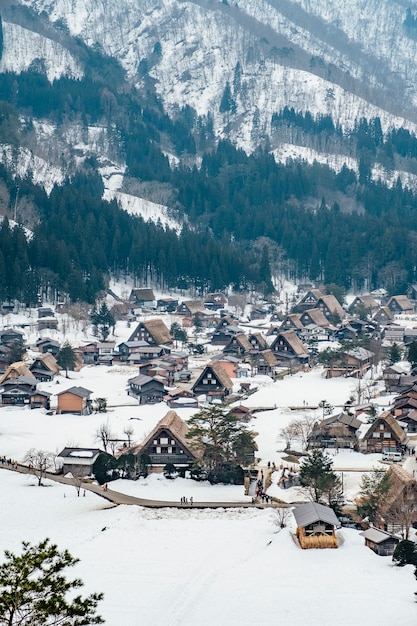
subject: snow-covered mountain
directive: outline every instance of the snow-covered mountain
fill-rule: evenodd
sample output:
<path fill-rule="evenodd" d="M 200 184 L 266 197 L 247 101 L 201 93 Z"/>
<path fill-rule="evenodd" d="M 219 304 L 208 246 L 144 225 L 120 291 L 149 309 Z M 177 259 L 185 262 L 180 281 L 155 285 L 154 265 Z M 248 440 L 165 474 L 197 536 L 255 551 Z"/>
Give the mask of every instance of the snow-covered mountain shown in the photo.
<path fill-rule="evenodd" d="M 49 80 L 61 75 L 82 76 L 83 66 L 69 43 L 75 37 L 90 47 L 95 46 L 119 60 L 132 84 L 148 89 L 152 85 L 170 115 L 189 104 L 200 115 L 212 114 L 216 136 L 227 136 L 248 152 L 267 140 L 277 158 L 288 153 L 281 149 L 282 137 L 274 135 L 271 125 L 272 115 L 287 106 L 299 111 L 330 115 L 346 132 L 361 118 L 379 117 L 383 130 L 403 126 L 415 131 L 417 126 L 417 31 L 414 27 L 417 3 L 389 0 L 279 0 L 122 0 L 116 3 L 101 0 L 20 0 L 32 13 L 13 10 L 13 2 L 3 1 L 0 6 L 3 24 L 3 55 L 0 61 L 0 71 L 25 69 L 42 58 Z M 305 147 L 295 144 L 291 153 L 305 157 Z M 229 105 L 221 107 L 222 99 L 229 86 Z M 333 155 L 333 163 L 347 163 Z M 310 158 L 315 158 L 314 150 L 309 150 Z"/>

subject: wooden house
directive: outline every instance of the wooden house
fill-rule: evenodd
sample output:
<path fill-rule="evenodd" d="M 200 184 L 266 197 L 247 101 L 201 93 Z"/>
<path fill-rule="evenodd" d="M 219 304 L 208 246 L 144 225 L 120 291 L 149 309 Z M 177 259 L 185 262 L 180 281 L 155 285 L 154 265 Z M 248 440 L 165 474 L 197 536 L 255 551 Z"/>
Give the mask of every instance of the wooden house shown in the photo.
<path fill-rule="evenodd" d="M 393 313 L 387 306 L 383 306 L 376 311 L 372 317 L 372 320 L 382 326 L 389 324 L 393 322 L 395 318 Z"/>
<path fill-rule="evenodd" d="M 315 548 L 338 548 L 336 529 L 340 526 L 340 522 L 331 508 L 315 502 L 310 502 L 296 507 L 293 512 L 297 526 L 296 535 L 302 549 Z"/>
<path fill-rule="evenodd" d="M 202 454 L 191 449 L 192 442 L 186 437 L 189 430 L 187 425 L 175 411 L 171 410 L 163 417 L 139 445 L 133 448 L 123 450 L 123 454 L 128 453 L 139 457 L 144 454 L 149 456 L 151 463 L 151 471 L 162 471 L 165 466 L 169 463 L 174 464 L 176 468 L 186 467 L 194 463 Z"/>
<path fill-rule="evenodd" d="M 206 366 L 192 387 L 192 391 L 198 396 L 199 395 L 205 394 L 209 402 L 216 400 L 223 401 L 225 397 L 229 395 L 232 391 L 233 387 L 232 381 L 219 363 L 213 362 Z"/>
<path fill-rule="evenodd" d="M 386 530 L 393 532 L 402 532 L 403 528 L 399 527 L 399 522 L 405 521 L 411 526 L 417 527 L 417 480 L 411 473 L 399 465 L 392 464 L 388 471 L 390 487 L 381 509 L 381 514 L 384 520 Z M 398 511 L 404 511 L 405 515 L 398 515 Z"/>
<path fill-rule="evenodd" d="M 268 349 L 257 353 L 254 355 L 253 362 L 257 372 L 257 374 L 270 376 L 273 377 L 276 375 L 278 368 L 278 361 L 275 355 L 272 350 Z"/>
<path fill-rule="evenodd" d="M 318 289 L 309 289 L 297 304 L 296 303 L 295 310 L 296 312 L 301 313 L 306 310 L 317 307 L 317 303 L 321 297 L 322 298 L 324 294 Z"/>
<path fill-rule="evenodd" d="M 139 404 L 153 404 L 161 402 L 165 394 L 165 386 L 163 382 L 153 377 L 142 374 L 140 374 L 128 380 L 128 395 L 132 396 L 138 399 Z"/>
<path fill-rule="evenodd" d="M 322 420 L 314 425 L 314 427 L 308 439 L 308 448 L 313 448 L 317 447 L 326 448 L 348 448 L 352 449 L 356 448 L 357 442 L 357 432 L 363 423 L 355 417 L 346 413 L 342 413 Z"/>
<path fill-rule="evenodd" d="M 28 376 L 23 375 L 6 379 L 0 384 L 0 402 L 2 406 L 19 406 L 30 405 L 32 395 L 36 389 L 37 381 L 33 376 Z"/>
<path fill-rule="evenodd" d="M 38 408 L 42 408 L 48 410 L 50 409 L 50 398 L 52 394 L 46 391 L 42 391 L 36 388 L 31 394 L 30 399 L 30 408 L 33 409 Z"/>
<path fill-rule="evenodd" d="M 345 311 L 337 299 L 333 294 L 329 294 L 319 298 L 316 304 L 316 308 L 320 309 L 325 316 L 328 319 L 334 316 L 342 320 L 346 315 Z"/>
<path fill-rule="evenodd" d="M 43 353 L 49 353 L 56 357 L 60 349 L 60 343 L 57 341 L 50 338 L 42 338 L 37 340 L 36 344 L 37 350 Z"/>
<path fill-rule="evenodd" d="M 214 331 L 210 342 L 214 345 L 224 345 L 228 344 L 231 338 L 236 335 L 241 333 L 242 331 L 236 324 L 235 320 L 229 316 L 223 316 L 218 323 Z"/>
<path fill-rule="evenodd" d="M 47 352 L 42 354 L 35 358 L 33 362 L 30 366 L 30 370 L 31 372 L 39 382 L 50 382 L 60 372 L 60 368 L 54 356 L 51 353 Z"/>
<path fill-rule="evenodd" d="M 118 344 L 117 348 L 119 356 L 119 361 L 122 363 L 126 363 L 131 356 L 137 355 L 137 360 L 140 361 L 141 357 L 138 353 L 139 348 L 145 347 L 149 347 L 149 345 L 146 341 L 142 340 L 137 340 L 133 341 L 126 341 Z M 135 362 L 134 357 L 130 362 Z"/>
<path fill-rule="evenodd" d="M 57 462 L 62 465 L 62 473 L 65 475 L 69 473 L 74 477 L 83 478 L 93 474 L 93 466 L 98 457 L 102 452 L 102 450 L 94 448 L 75 448 L 65 447 L 57 456 Z"/>
<path fill-rule="evenodd" d="M 258 307 L 253 307 L 250 312 L 250 320 L 260 320 L 265 319 L 268 314 L 268 312 L 266 309 Z"/>
<path fill-rule="evenodd" d="M 174 409 L 177 408 L 198 408 L 198 402 L 193 392 L 183 388 L 178 387 L 170 389 L 168 393 L 164 396 L 164 400 L 170 408 Z"/>
<path fill-rule="evenodd" d="M 157 300 L 157 309 L 163 312 L 172 313 L 177 309 L 179 303 L 178 299 L 170 298 L 172 297 L 168 297 L 166 298 L 161 298 Z"/>
<path fill-rule="evenodd" d="M 359 440 L 359 451 L 366 453 L 381 453 L 385 451 L 395 451 L 402 452 L 405 446 L 407 438 L 406 434 L 390 411 L 385 411 L 375 419 L 375 420 L 361 436 Z"/>
<path fill-rule="evenodd" d="M 202 314 L 206 314 L 205 308 L 204 304 L 202 300 L 188 300 L 180 303 L 176 310 L 176 314 L 179 315 L 193 318 L 194 316 Z"/>
<path fill-rule="evenodd" d="M 223 354 L 228 355 L 233 355 L 241 357 L 251 352 L 253 348 L 246 334 L 240 333 L 231 337 L 228 343 L 224 346 L 223 350 Z"/>
<path fill-rule="evenodd" d="M 374 527 L 371 527 L 366 530 L 361 532 L 360 535 L 364 537 L 365 541 L 365 545 L 375 552 L 377 555 L 384 556 L 392 556 L 393 553 L 400 540 L 399 538 L 393 535 L 388 532 Z"/>
<path fill-rule="evenodd" d="M 111 366 L 115 357 L 115 342 L 111 341 L 101 342 L 97 343 L 98 356 L 97 361 L 97 365 L 106 365 Z"/>
<path fill-rule="evenodd" d="M 314 309 L 309 309 L 305 311 L 299 315 L 299 319 L 303 327 L 313 324 L 324 328 L 328 328 L 330 324 L 327 318 L 319 308 L 312 308 Z"/>
<path fill-rule="evenodd" d="M 387 307 L 394 315 L 403 314 L 414 314 L 414 306 L 412 302 L 408 298 L 406 295 L 398 295 L 396 296 L 392 296 L 387 303 Z"/>
<path fill-rule="evenodd" d="M 375 314 L 378 310 L 380 306 L 377 300 L 371 294 L 362 295 L 356 296 L 348 308 L 349 313 L 357 316 L 358 312 L 365 311 L 367 312 L 367 316 L 371 316 Z"/>
<path fill-rule="evenodd" d="M 250 343 L 251 345 L 253 350 L 258 351 L 266 350 L 270 348 L 269 347 L 265 337 L 264 337 L 262 333 L 258 332 L 253 332 L 248 335 L 249 344 Z"/>
<path fill-rule="evenodd" d="M 220 292 L 211 293 L 206 296 L 204 300 L 204 305 L 207 309 L 216 311 L 223 308 L 227 304 L 227 300 L 224 294 Z"/>
<path fill-rule="evenodd" d="M 308 351 L 302 342 L 293 330 L 286 330 L 288 331 L 279 332 L 272 341 L 270 348 L 276 357 L 279 365 L 289 365 L 293 362 L 299 365 L 308 365 L 309 359 L 309 355 Z"/>
<path fill-rule="evenodd" d="M 24 343 L 24 339 L 25 335 L 21 330 L 13 328 L 6 328 L 1 330 L 0 331 L 0 344 L 5 345 L 10 345 L 15 342 Z"/>
<path fill-rule="evenodd" d="M 173 345 L 173 340 L 168 328 L 161 319 L 150 319 L 152 320 L 140 321 L 128 339 L 128 342 L 138 341 L 141 340 L 146 341 L 149 345 L 154 346 L 164 345 L 171 346 Z"/>
<path fill-rule="evenodd" d="M 58 328 L 58 322 L 57 318 L 53 317 L 41 317 L 37 322 L 37 330 L 40 332 L 46 329 L 55 330 L 59 329 Z"/>
<path fill-rule="evenodd" d="M 330 366 L 326 371 L 326 377 L 330 378 L 343 376 L 348 377 L 360 378 L 371 368 L 375 354 L 372 352 L 361 347 L 359 347 L 342 352 L 341 357 Z"/>
<path fill-rule="evenodd" d="M 410 384 L 410 378 L 414 378 L 417 382 L 417 377 L 410 377 L 409 368 L 405 368 L 402 364 L 395 363 L 384 368 L 382 375 L 386 390 L 389 391 L 396 391 L 404 389 L 404 386 L 410 387 L 413 383 Z"/>
<path fill-rule="evenodd" d="M 155 304 L 155 298 L 154 293 L 152 289 L 144 288 L 135 288 L 131 290 L 129 298 L 130 303 L 135 307 L 152 308 Z"/>
<path fill-rule="evenodd" d="M 294 314 L 289 314 L 284 317 L 284 319 L 279 326 L 280 331 L 292 330 L 297 331 L 302 331 L 304 326 L 300 319 L 302 315 L 293 313 Z"/>
<path fill-rule="evenodd" d="M 91 406 L 92 402 L 90 398 L 92 391 L 79 386 L 75 386 L 57 394 L 57 398 L 58 402 L 57 407 L 57 414 L 64 414 L 71 413 L 81 415 L 89 415 L 92 411 Z"/>
<path fill-rule="evenodd" d="M 93 365 L 97 364 L 99 355 L 97 342 L 91 342 L 87 344 L 76 348 L 76 351 L 82 364 L 87 365 Z"/>
<path fill-rule="evenodd" d="M 0 376 L 0 386 L 5 381 L 11 379 L 15 379 L 24 376 L 34 381 L 34 384 L 36 384 L 36 379 L 25 362 L 19 361 L 11 364 L 6 370 L 3 375 Z"/>
<path fill-rule="evenodd" d="M 221 365 L 222 368 L 227 374 L 230 378 L 238 378 L 238 372 L 239 366 L 241 362 L 238 358 L 231 355 L 220 355 L 218 356 L 214 356 L 212 360 L 217 363 Z"/>
<path fill-rule="evenodd" d="M 230 411 L 232 415 L 233 415 L 239 420 L 243 422 L 249 422 L 252 418 L 253 417 L 251 409 L 241 404 L 238 405 L 230 408 Z"/>

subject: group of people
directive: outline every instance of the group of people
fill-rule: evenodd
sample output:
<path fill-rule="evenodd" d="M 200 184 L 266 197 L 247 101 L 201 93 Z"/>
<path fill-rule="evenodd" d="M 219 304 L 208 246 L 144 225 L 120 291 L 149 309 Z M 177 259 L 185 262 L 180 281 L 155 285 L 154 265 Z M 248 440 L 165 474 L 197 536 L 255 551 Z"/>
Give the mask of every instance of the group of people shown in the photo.
<path fill-rule="evenodd" d="M 7 465 L 13 467 L 13 469 L 17 469 L 18 463 L 10 458 L 7 458 L 4 456 L 0 458 L 0 462 L 5 465 Z"/>
<path fill-rule="evenodd" d="M 188 504 L 193 505 L 193 497 L 190 497 L 189 499 L 186 497 L 181 497 L 180 501 L 182 505 L 183 504 Z"/>

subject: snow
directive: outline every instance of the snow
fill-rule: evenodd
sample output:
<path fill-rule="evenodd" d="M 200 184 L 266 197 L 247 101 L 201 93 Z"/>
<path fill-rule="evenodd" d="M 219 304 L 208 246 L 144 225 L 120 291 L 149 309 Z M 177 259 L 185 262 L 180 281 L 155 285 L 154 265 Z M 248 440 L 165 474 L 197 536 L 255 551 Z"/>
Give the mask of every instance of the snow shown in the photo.
<path fill-rule="evenodd" d="M 19 551 L 22 539 L 35 543 L 47 537 L 79 558 L 81 562 L 67 574 L 81 577 L 85 584 L 82 592 L 104 591 L 104 599 L 100 604 L 100 612 L 109 626 L 152 626 L 156 624 L 175 626 L 208 626 L 212 624 L 238 626 L 289 624 L 293 626 L 317 625 L 363 626 L 394 623 L 398 626 L 407 626 L 415 621 L 414 582 L 412 566 L 400 568 L 393 566 L 390 558 L 377 556 L 366 547 L 358 531 L 349 529 L 338 531 L 340 546 L 337 550 L 302 550 L 297 547 L 292 534 L 295 527 L 292 515 L 288 519 L 290 526 L 279 532 L 272 510 L 193 510 L 167 509 L 151 510 L 133 506 L 111 507 L 102 499 L 88 492 L 85 497 L 78 497 L 75 488 L 54 483 L 43 487 L 35 487 L 35 479 L 2 471 L 0 481 L 0 497 L 2 504 L 3 531 L 0 536 L 0 549 Z M 30 521 L 26 519 L 25 511 L 30 511 Z M 372 602 L 372 618 L 368 612 Z"/>
<path fill-rule="evenodd" d="M 110 626 L 150 626 L 156 624 L 185 626 L 277 624 L 277 620 L 297 626 L 309 624 L 369 626 L 369 603 L 372 599 L 372 623 L 386 624 L 395 619 L 397 626 L 408 626 L 415 616 L 413 568 L 395 568 L 389 558 L 379 557 L 366 548 L 358 531 L 350 529 L 339 530 L 340 546 L 337 550 L 300 550 L 293 539 L 294 521 L 290 513 L 289 527 L 278 532 L 273 509 L 150 509 L 134 506 L 114 506 L 90 491 L 78 498 L 76 488 L 47 481 L 45 487 L 37 487 L 34 477 L 18 475 L 2 469 L 0 473 L 0 497 L 3 523 L 0 549 L 18 550 L 21 540 L 36 542 L 47 537 L 82 560 L 72 572 L 85 581 L 85 592 L 104 591 L 105 597 L 99 609 Z M 133 441 L 140 442 L 169 409 L 164 403 L 141 406 L 125 392 L 127 380 L 136 373 L 136 368 L 126 366 L 87 366 L 77 373 L 57 377 L 57 382 L 43 383 L 39 387 L 55 394 L 75 385 L 92 390 L 92 397 L 107 397 L 108 413 L 85 416 L 48 414 L 43 410 L 3 406 L 0 411 L 0 455 L 20 461 L 30 447 L 57 453 L 65 447 L 101 447 L 95 435 L 101 424 L 107 423 L 117 438 L 124 439 L 126 427 L 134 426 Z M 240 402 L 256 411 L 249 426 L 256 431 L 261 464 L 277 464 L 268 493 L 289 504 L 307 500 L 301 487 L 283 489 L 277 485 L 283 467 L 296 468 L 296 463 L 287 462 L 280 431 L 293 419 L 308 416 L 322 417 L 319 401 L 326 400 L 338 413 L 348 398 L 357 393 L 357 383 L 346 378 L 326 380 L 320 368 L 274 381 L 264 375 L 246 379 L 259 390 Z M 180 502 L 181 497 L 193 498 L 194 502 L 242 502 L 250 500 L 239 486 L 212 485 L 181 478 L 167 479 L 157 473 L 136 481 L 120 480 L 112 482 L 109 489 L 146 499 Z M 383 467 L 380 455 L 364 455 L 349 450 L 331 451 L 334 469 L 342 477 L 346 499 L 351 503 L 358 493 L 361 476 L 374 467 Z M 57 314 L 60 331 L 53 336 L 69 339 L 75 345 L 93 340 L 88 328 L 82 331 L 67 316 Z M 28 341 L 33 344 L 38 337 L 33 321 L 34 311 L 3 317 L 4 324 L 25 323 Z M 126 340 L 133 329 L 121 322 L 116 325 L 116 344 Z M 387 407 L 392 396 L 380 396 L 374 399 L 380 410 Z M 176 410 L 186 420 L 197 410 L 183 407 Z M 116 294 L 128 290 L 128 284 L 110 285 Z M 415 460 L 407 457 L 405 465 L 411 472 L 417 470 Z M 207 355 L 191 361 L 190 368 L 203 365 Z M 174 318 L 165 316 L 168 327 Z"/>

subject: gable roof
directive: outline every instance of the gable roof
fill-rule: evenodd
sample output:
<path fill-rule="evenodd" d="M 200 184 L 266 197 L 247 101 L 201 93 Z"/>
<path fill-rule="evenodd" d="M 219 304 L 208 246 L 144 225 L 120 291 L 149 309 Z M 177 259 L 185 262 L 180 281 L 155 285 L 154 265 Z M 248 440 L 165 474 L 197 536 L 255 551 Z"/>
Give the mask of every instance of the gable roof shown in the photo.
<path fill-rule="evenodd" d="M 299 316 L 303 318 L 307 316 L 311 319 L 312 322 L 318 326 L 325 327 L 329 327 L 329 321 L 323 313 L 319 308 L 312 308 L 314 309 L 309 309 L 304 312 Z"/>
<path fill-rule="evenodd" d="M 93 392 L 85 388 L 79 386 L 75 386 L 60 392 L 55 395 L 60 396 L 67 393 L 68 393 L 84 399 L 89 397 Z"/>
<path fill-rule="evenodd" d="M 288 330 L 279 333 L 271 346 L 272 350 L 281 337 L 284 338 L 287 343 L 291 348 L 296 356 L 308 356 L 308 352 L 301 340 L 293 330 Z"/>
<path fill-rule="evenodd" d="M 155 299 L 154 293 L 152 289 L 146 288 L 134 288 L 131 292 L 130 299 L 134 299 L 138 301 L 154 301 Z"/>
<path fill-rule="evenodd" d="M 320 303 L 326 306 L 332 314 L 337 314 L 342 320 L 346 315 L 344 310 L 337 299 L 332 293 L 327 295 L 323 296 L 319 299 L 317 304 L 317 308 L 320 308 Z"/>
<path fill-rule="evenodd" d="M 47 352 L 37 356 L 30 368 L 31 372 L 32 371 L 37 368 L 35 366 L 37 361 L 41 361 L 47 371 L 59 373 L 60 369 L 55 357 L 51 353 Z"/>
<path fill-rule="evenodd" d="M 30 378 L 36 380 L 36 379 L 24 361 L 19 361 L 14 363 L 13 363 L 8 367 L 4 373 L 0 378 L 0 385 L 6 380 L 10 378 L 16 378 L 21 376 L 25 376 Z"/>
<path fill-rule="evenodd" d="M 364 436 L 367 440 L 376 429 L 378 425 L 381 421 L 385 421 L 390 428 L 392 432 L 399 442 L 399 443 L 403 443 L 406 441 L 407 437 L 404 431 L 398 422 L 390 412 L 389 410 L 380 414 L 370 426 L 364 434 Z"/>
<path fill-rule="evenodd" d="M 139 322 L 135 329 L 127 341 L 130 342 L 137 340 L 135 339 L 137 332 L 138 328 L 144 327 L 158 345 L 165 344 L 169 344 L 173 342 L 173 340 L 168 328 L 165 324 L 162 319 L 155 318 L 145 321 Z"/>
<path fill-rule="evenodd" d="M 174 410 L 170 410 L 156 425 L 140 444 L 133 448 L 127 450 L 123 450 L 123 453 L 129 452 L 136 455 L 141 453 L 141 452 L 155 436 L 157 432 L 164 429 L 169 430 L 182 446 L 187 449 L 191 456 L 196 456 L 195 452 L 190 452 L 190 441 L 185 438 L 189 430 L 188 426 Z"/>
<path fill-rule="evenodd" d="M 213 361 L 205 367 L 200 375 L 197 380 L 192 387 L 193 391 L 199 384 L 206 374 L 207 370 L 212 370 L 216 377 L 220 383 L 224 388 L 229 390 L 233 388 L 233 384 L 230 378 L 224 369 L 219 362 Z"/>
<path fill-rule="evenodd" d="M 394 540 L 399 542 L 399 538 L 394 536 L 387 532 L 380 529 L 373 527 L 371 527 L 366 530 L 359 533 L 362 536 L 367 540 L 373 543 L 378 544 L 382 543 L 388 540 Z"/>
<path fill-rule="evenodd" d="M 332 525 L 336 527 L 340 527 L 340 523 L 334 512 L 331 508 L 315 502 L 309 502 L 295 508 L 293 512 L 298 527 L 305 527 L 316 522 L 321 521 Z"/>
<path fill-rule="evenodd" d="M 406 295 L 399 295 L 395 296 L 392 296 L 388 302 L 387 305 L 390 309 L 390 305 L 394 302 L 404 311 L 409 310 L 413 310 L 414 308 L 413 304 L 412 303 Z"/>

